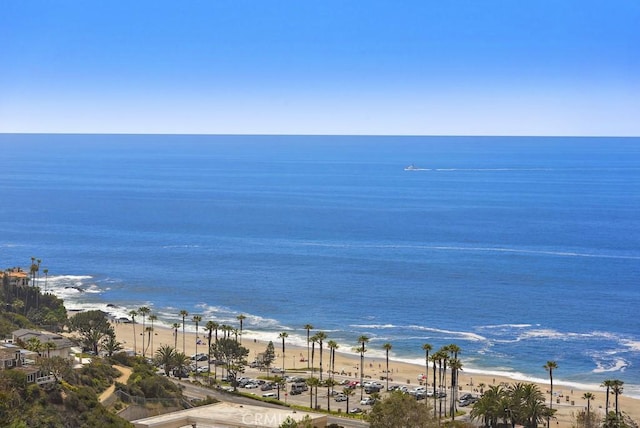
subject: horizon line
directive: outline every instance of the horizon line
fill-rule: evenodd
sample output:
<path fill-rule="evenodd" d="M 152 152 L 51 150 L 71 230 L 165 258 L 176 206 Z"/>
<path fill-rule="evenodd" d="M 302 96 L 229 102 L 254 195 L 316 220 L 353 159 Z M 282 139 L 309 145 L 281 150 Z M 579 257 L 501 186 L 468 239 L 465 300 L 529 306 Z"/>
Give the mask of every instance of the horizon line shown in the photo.
<path fill-rule="evenodd" d="M 146 135 L 167 136 L 253 136 L 257 137 L 270 136 L 313 137 L 396 137 L 411 138 L 434 137 L 471 137 L 502 138 L 640 138 L 640 135 L 581 135 L 559 134 L 391 134 L 368 134 L 364 133 L 360 134 L 333 134 L 329 133 L 325 134 L 315 133 L 189 133 L 137 132 L 0 132 L 0 135 L 84 135 L 117 136 L 142 136 Z"/>

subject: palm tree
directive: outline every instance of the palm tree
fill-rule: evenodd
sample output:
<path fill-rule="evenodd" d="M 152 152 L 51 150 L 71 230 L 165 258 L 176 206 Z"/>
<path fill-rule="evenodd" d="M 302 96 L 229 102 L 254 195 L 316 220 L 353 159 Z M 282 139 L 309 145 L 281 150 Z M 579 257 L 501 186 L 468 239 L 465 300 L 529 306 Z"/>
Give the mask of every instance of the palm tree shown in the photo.
<path fill-rule="evenodd" d="M 207 331 L 207 335 L 208 353 L 207 352 L 208 357 L 207 362 L 208 360 L 208 367 L 207 376 L 210 381 L 210 377 L 211 355 L 211 346 L 212 336 L 213 332 L 216 327 L 216 323 L 213 321 L 208 321 L 205 326 L 205 330 Z"/>
<path fill-rule="evenodd" d="M 348 415 L 349 411 L 349 397 L 355 394 L 355 393 L 353 390 L 353 388 L 347 387 L 346 386 L 343 390 L 343 393 L 346 397 L 347 398 L 346 403 L 346 412 Z"/>
<path fill-rule="evenodd" d="M 144 331 L 147 335 L 147 342 L 146 349 L 147 351 L 150 345 L 153 331 L 152 327 L 148 326 L 146 326 Z M 145 350 L 144 349 L 143 352 L 143 356 L 145 352 Z"/>
<path fill-rule="evenodd" d="M 215 343 L 219 342 L 218 341 L 218 330 L 220 327 L 219 323 L 215 322 L 213 322 L 214 335 L 215 339 Z"/>
<path fill-rule="evenodd" d="M 330 403 L 331 391 L 336 384 L 336 383 L 333 379 L 329 378 L 325 380 L 324 384 L 327 388 L 327 411 L 330 412 Z"/>
<path fill-rule="evenodd" d="M 154 314 L 150 314 L 149 317 L 149 319 L 151 323 L 151 338 L 150 342 L 151 346 L 151 352 L 153 355 L 154 350 L 153 341 L 153 336 L 155 335 L 154 328 L 154 322 L 159 318 Z"/>
<path fill-rule="evenodd" d="M 438 387 L 439 393 L 434 395 L 435 398 L 439 398 L 438 396 L 445 393 L 446 389 L 446 367 L 447 361 L 449 357 L 448 351 L 446 347 L 442 347 L 433 355 L 436 359 L 438 363 Z M 438 417 L 442 417 L 442 400 L 440 399 L 439 406 Z M 446 410 L 446 401 L 445 404 L 445 412 Z"/>
<path fill-rule="evenodd" d="M 48 273 L 49 271 L 46 267 L 43 271 L 45 275 L 45 293 L 47 293 L 47 287 Z"/>
<path fill-rule="evenodd" d="M 239 320 L 240 326 L 240 338 L 241 336 L 240 342 L 242 341 L 243 323 L 244 319 L 246 319 L 246 316 L 242 314 L 240 314 L 235 318 Z"/>
<path fill-rule="evenodd" d="M 39 303 L 40 297 L 39 287 L 37 286 L 40 282 L 40 271 L 41 259 L 37 259 L 37 267 L 36 276 L 37 274 L 36 294 L 35 296 L 36 300 L 36 309 L 40 308 L 39 307 Z"/>
<path fill-rule="evenodd" d="M 283 331 L 279 334 L 279 338 L 283 339 L 282 340 L 282 359 L 283 363 L 282 366 L 283 372 L 285 369 L 285 340 L 288 336 L 288 333 Z"/>
<path fill-rule="evenodd" d="M 315 335 L 310 338 L 312 351 L 311 354 L 311 374 L 313 378 L 315 371 L 314 358 L 315 360 L 315 344 L 316 344 L 318 340 L 316 336 L 317 335 Z"/>
<path fill-rule="evenodd" d="M 619 380 L 614 380 L 613 382 L 612 391 L 615 395 L 615 410 L 616 418 L 619 420 L 620 417 L 618 405 L 618 398 L 620 394 L 622 394 L 623 390 L 623 386 L 624 382 Z"/>
<path fill-rule="evenodd" d="M 197 376 L 198 364 L 198 344 L 200 341 L 198 334 L 198 328 L 200 321 L 201 323 L 202 317 L 199 315 L 194 315 L 192 319 L 192 320 L 195 324 L 196 328 L 196 334 L 195 353 L 196 355 L 195 360 L 195 364 L 196 374 Z"/>
<path fill-rule="evenodd" d="M 429 353 L 432 349 L 432 345 L 428 343 L 424 343 L 426 344 L 423 344 L 422 348 L 425 352 L 425 387 L 428 387 L 428 374 L 429 366 L 428 368 L 429 357 Z M 427 402 L 427 400 L 424 401 Z M 435 378 L 434 381 L 435 383 Z"/>
<path fill-rule="evenodd" d="M 310 396 L 310 408 L 314 408 L 313 403 L 314 391 L 314 387 L 315 389 L 315 406 L 317 409 L 317 387 L 319 383 L 319 381 L 316 377 L 311 377 L 306 380 L 307 385 L 309 386 Z"/>
<path fill-rule="evenodd" d="M 161 345 L 158 349 L 155 354 L 155 360 L 157 364 L 163 367 L 166 376 L 169 376 L 169 374 L 174 365 L 177 352 L 175 348 L 168 345 Z"/>
<path fill-rule="evenodd" d="M 335 369 L 335 354 L 336 350 L 339 346 L 337 342 L 333 340 L 329 340 L 327 343 L 327 346 L 330 351 L 330 362 L 331 378 L 334 379 Z"/>
<path fill-rule="evenodd" d="M 35 288 L 36 286 L 36 272 L 37 272 L 39 268 L 39 264 L 36 264 L 36 259 L 35 257 L 31 257 L 30 274 L 32 287 Z M 25 306 L 24 311 L 25 309 L 25 317 L 26 315 L 29 304 L 29 294 L 30 294 L 29 290 L 26 290 Z M 37 299 L 37 298 L 34 293 L 34 300 Z M 37 305 L 37 300 L 36 303 Z"/>
<path fill-rule="evenodd" d="M 323 369 L 323 342 L 327 337 L 326 333 L 322 332 L 318 332 L 315 336 L 319 344 L 320 354 L 320 374 L 319 379 L 322 383 Z"/>
<path fill-rule="evenodd" d="M 182 328 L 183 344 L 183 348 L 182 352 L 186 355 L 185 336 L 185 320 L 188 315 L 189 315 L 188 311 L 184 310 L 180 310 L 179 314 L 182 318 Z"/>
<path fill-rule="evenodd" d="M 491 386 L 480 398 L 474 405 L 470 412 L 470 416 L 472 420 L 478 419 L 482 419 L 485 427 L 497 427 L 499 418 L 505 414 L 505 408 L 503 404 L 506 393 L 502 386 L 498 385 L 499 386 Z"/>
<path fill-rule="evenodd" d="M 220 327 L 223 333 L 223 339 L 227 339 L 230 335 L 230 332 L 232 329 L 233 328 L 225 324 L 224 324 Z"/>
<path fill-rule="evenodd" d="M 436 416 L 436 402 L 437 398 L 436 389 L 436 363 L 438 362 L 439 358 L 439 357 L 438 353 L 434 353 L 430 358 L 432 362 L 433 374 L 433 391 L 434 407 L 433 405 L 434 411 L 434 419 Z"/>
<path fill-rule="evenodd" d="M 549 407 L 552 411 L 553 407 L 553 370 L 557 368 L 558 367 L 556 362 L 554 361 L 547 361 L 547 362 L 543 367 L 549 372 L 550 382 L 550 407 Z M 547 421 L 547 428 L 549 428 L 550 424 L 550 419 L 548 416 Z"/>
<path fill-rule="evenodd" d="M 604 381 L 601 386 L 606 387 L 605 402 L 605 414 L 609 414 L 609 396 L 611 387 L 613 386 L 615 381 L 610 379 Z"/>
<path fill-rule="evenodd" d="M 310 324 L 306 324 L 303 328 L 307 331 L 307 349 L 308 353 L 307 358 L 307 369 L 309 369 L 309 357 L 310 359 L 309 351 L 310 345 L 309 347 L 310 341 L 310 329 L 311 331 L 314 327 Z"/>
<path fill-rule="evenodd" d="M 386 343 L 382 345 L 382 347 L 386 353 L 386 388 L 388 392 L 389 386 L 389 352 L 392 348 L 392 344 L 388 343 Z"/>
<path fill-rule="evenodd" d="M 38 357 L 41 357 L 41 353 L 44 349 L 43 343 L 36 337 L 30 337 L 26 342 L 25 346 L 27 350 L 38 353 Z"/>
<path fill-rule="evenodd" d="M 456 411 L 457 393 L 457 385 L 458 371 L 462 369 L 462 363 L 458 358 L 453 358 L 449 364 L 451 371 L 451 380 L 452 378 L 451 387 L 450 412 L 453 421 Z"/>
<path fill-rule="evenodd" d="M 363 384 L 364 374 L 363 370 L 364 366 L 364 355 L 366 351 L 366 343 L 368 343 L 370 339 L 366 335 L 362 335 L 358 338 L 360 357 L 360 387 L 361 395 L 360 399 L 363 400 L 363 389 L 364 391 Z"/>
<path fill-rule="evenodd" d="M 461 350 L 461 348 L 455 344 L 449 344 L 447 347 L 448 352 L 450 353 L 451 361 L 450 365 L 451 373 L 451 388 L 450 411 L 452 414 L 455 410 L 455 404 L 457 400 L 457 382 L 458 370 L 462 370 L 462 363 L 458 359 L 458 354 Z M 452 365 L 454 361 L 457 361 L 456 365 L 459 368 L 454 368 Z"/>
<path fill-rule="evenodd" d="M 584 393 L 582 398 L 586 400 L 587 400 L 587 404 L 586 419 L 587 428 L 591 428 L 589 426 L 591 421 L 590 416 L 590 401 L 594 400 L 595 399 L 595 395 L 594 394 L 590 392 L 585 392 L 587 393 Z"/>
<path fill-rule="evenodd" d="M 134 355 L 137 355 L 136 336 L 135 327 L 135 322 L 136 324 L 135 318 L 138 314 L 137 311 L 133 310 L 132 310 L 130 311 L 129 311 L 128 315 L 131 316 L 132 322 L 133 331 L 134 347 Z"/>
<path fill-rule="evenodd" d="M 146 316 L 150 313 L 150 308 L 143 306 L 138 309 L 138 313 L 142 316 L 143 321 L 142 322 L 143 331 L 142 340 L 142 352 L 144 358 L 145 356 L 145 350 L 146 352 L 145 345 L 144 332 L 146 332 L 145 324 L 145 320 Z"/>
<path fill-rule="evenodd" d="M 187 373 L 190 362 L 190 358 L 183 353 L 176 351 L 174 355 L 173 364 L 172 362 L 173 367 L 177 372 L 182 373 Z"/>
<path fill-rule="evenodd" d="M 180 325 L 179 323 L 173 323 L 172 326 L 174 330 L 174 348 L 177 349 L 178 327 L 179 329 Z"/>
<path fill-rule="evenodd" d="M 45 342 L 43 346 L 44 346 L 44 350 L 48 351 L 47 352 L 47 358 L 50 358 L 50 354 L 51 350 L 55 350 L 57 347 L 56 343 L 50 340 L 46 342 Z"/>

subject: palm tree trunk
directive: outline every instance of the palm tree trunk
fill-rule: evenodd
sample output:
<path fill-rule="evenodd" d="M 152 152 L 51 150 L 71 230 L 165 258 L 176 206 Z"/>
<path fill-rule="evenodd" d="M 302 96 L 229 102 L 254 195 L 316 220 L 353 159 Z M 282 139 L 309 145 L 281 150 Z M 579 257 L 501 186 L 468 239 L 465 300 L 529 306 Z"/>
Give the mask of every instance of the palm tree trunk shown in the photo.
<path fill-rule="evenodd" d="M 387 348 L 386 353 L 386 388 L 388 392 L 389 384 L 389 351 Z"/>
<path fill-rule="evenodd" d="M 319 342 L 320 352 L 320 371 L 319 380 L 322 381 L 323 371 L 323 350 L 322 341 Z"/>
<path fill-rule="evenodd" d="M 436 416 L 436 405 L 437 401 L 436 386 L 436 360 L 434 359 L 432 360 L 433 366 L 433 389 L 434 407 L 433 405 L 434 411 L 434 420 Z"/>

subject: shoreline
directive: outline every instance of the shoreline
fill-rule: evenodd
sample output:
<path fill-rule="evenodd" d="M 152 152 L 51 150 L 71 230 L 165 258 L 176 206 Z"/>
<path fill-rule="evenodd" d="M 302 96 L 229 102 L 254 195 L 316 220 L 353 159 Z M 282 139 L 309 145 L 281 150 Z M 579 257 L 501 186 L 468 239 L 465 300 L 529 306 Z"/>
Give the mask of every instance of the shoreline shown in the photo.
<path fill-rule="evenodd" d="M 466 372 L 481 375 L 506 377 L 514 381 L 529 382 L 543 384 L 547 381 L 548 375 L 542 367 L 548 356 L 555 353 L 541 352 L 539 356 L 535 348 L 527 349 L 512 349 L 513 353 L 505 353 L 506 361 L 502 365 L 500 360 L 490 360 L 469 343 L 470 348 L 463 342 L 457 341 L 455 337 L 439 337 L 437 334 L 425 341 L 441 345 L 448 343 L 456 343 L 462 347 L 462 358 Z M 554 376 L 554 383 L 570 389 L 594 390 L 599 388 L 600 383 L 606 379 L 620 379 L 626 382 L 624 395 L 640 399 L 640 384 L 637 371 L 632 370 L 634 364 L 630 363 L 626 370 L 620 365 L 589 367 L 582 364 L 570 364 L 570 360 L 560 359 L 560 369 Z M 413 343 L 411 347 L 407 347 L 406 335 L 413 334 L 401 332 L 396 345 L 394 332 L 385 330 L 386 324 L 370 326 L 351 325 L 349 329 L 336 328 L 322 329 L 343 347 L 342 351 L 355 347 L 354 342 L 360 331 L 373 339 L 366 356 L 377 354 L 378 358 L 384 358 L 384 352 L 381 348 L 383 340 L 395 346 L 390 355 L 392 359 L 411 364 L 422 365 L 423 355 L 421 351 L 421 343 Z M 70 296 L 58 296 L 71 303 L 69 311 L 99 309 L 116 318 L 122 317 L 128 319 L 128 311 L 136 306 L 149 306 L 160 319 L 154 325 L 169 328 L 173 322 L 182 322 L 177 315 L 178 310 L 170 306 L 156 307 L 153 302 L 146 300 L 137 305 L 112 299 L 108 299 L 100 293 L 91 292 L 86 300 L 82 299 L 83 294 Z M 265 318 L 251 313 L 243 312 L 247 316 L 244 332 L 245 336 L 268 342 L 282 331 L 288 332 L 290 336 L 287 340 L 302 347 L 306 346 L 306 331 L 289 324 L 282 324 L 273 318 Z M 236 328 L 238 323 L 236 317 L 239 312 L 223 307 L 211 307 L 198 304 L 194 313 L 201 314 L 204 319 L 210 319 Z M 87 281 L 81 288 L 96 291 L 96 281 Z M 527 351 L 524 361 L 510 357 Z M 195 332 L 193 323 L 187 318 L 187 331 Z M 462 330 L 453 332 L 466 337 L 475 334 Z M 602 348 L 596 347 L 594 343 L 590 350 L 604 350 L 610 344 L 603 344 Z M 438 332 L 451 333 L 441 327 L 434 330 Z M 553 348 L 553 343 L 544 345 L 547 351 Z M 487 343 L 498 339 L 488 338 Z M 137 316 L 136 322 L 142 322 Z"/>
<path fill-rule="evenodd" d="M 596 399 L 591 401 L 591 410 L 604 418 L 605 398 L 605 391 L 597 386 L 584 388 L 556 381 L 554 385 L 554 399 L 553 408 L 558 410 L 556 416 L 558 427 L 571 427 L 574 419 L 571 415 L 586 408 L 586 400 L 582 398 L 585 392 L 592 392 Z M 465 371 L 464 367 L 459 376 L 459 384 L 464 392 L 478 393 L 483 383 L 485 391 L 489 386 L 522 382 L 537 384 L 549 403 L 549 383 L 524 379 L 514 379 L 503 374 L 496 374 L 470 370 Z M 419 385 L 418 377 L 425 373 L 425 366 L 389 357 L 390 385 L 407 385 L 411 388 Z M 345 352 L 339 348 L 336 351 L 335 372 L 344 373 L 343 377 L 359 381 L 359 370 L 360 356 L 355 352 Z M 307 364 L 306 359 L 307 347 L 291 344 L 285 340 L 284 370 L 305 368 Z M 385 375 L 386 363 L 385 356 L 373 356 L 365 354 L 364 375 L 378 381 Z M 199 328 L 199 335 L 192 331 L 186 330 L 185 339 L 186 346 L 185 353 L 190 356 L 196 353 L 196 338 L 200 337 L 202 344 L 197 346 L 197 352 L 205 352 L 207 334 L 203 328 Z M 637 422 L 640 421 L 640 400 L 623 394 L 619 398 L 619 409 Z M 242 345 L 250 350 L 247 360 L 252 361 L 258 353 L 264 351 L 268 343 L 264 338 L 257 338 L 245 333 L 244 337 L 240 338 Z M 117 338 L 127 350 L 133 350 L 133 323 L 113 323 Z M 175 341 L 173 330 L 157 323 L 154 327 L 153 349 L 167 344 L 173 346 Z M 272 367 L 282 367 L 282 341 L 274 334 L 273 342 L 276 352 L 276 358 Z M 139 354 L 141 351 L 142 339 L 140 334 L 141 324 L 136 322 L 136 343 Z M 328 370 L 329 354 L 325 344 L 323 355 L 323 370 Z M 177 349 L 182 352 L 182 332 L 180 328 L 178 332 Z M 316 346 L 314 366 L 319 367 L 319 351 Z M 433 373 L 429 364 L 428 381 L 430 385 Z M 613 394 L 610 398 L 610 411 L 613 407 Z M 459 409 L 468 412 L 470 407 Z"/>

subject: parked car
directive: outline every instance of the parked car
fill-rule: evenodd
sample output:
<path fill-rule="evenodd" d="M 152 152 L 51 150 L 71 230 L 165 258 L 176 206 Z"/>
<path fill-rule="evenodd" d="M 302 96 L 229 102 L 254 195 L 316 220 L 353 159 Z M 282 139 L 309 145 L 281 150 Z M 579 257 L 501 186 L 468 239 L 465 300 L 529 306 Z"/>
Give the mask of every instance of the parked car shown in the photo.
<path fill-rule="evenodd" d="M 258 388 L 258 384 L 256 383 L 250 382 L 246 384 L 245 383 L 244 388 L 249 389 L 253 389 Z"/>
<path fill-rule="evenodd" d="M 271 383 L 265 383 L 259 388 L 263 391 L 268 391 L 273 389 L 273 384 Z"/>
<path fill-rule="evenodd" d="M 189 376 L 189 375 L 185 369 L 182 370 L 174 369 L 172 375 L 178 378 L 188 378 Z"/>
<path fill-rule="evenodd" d="M 308 387 L 306 383 L 298 382 L 300 383 L 295 383 L 291 385 L 290 394 L 293 395 L 297 395 L 302 393 L 303 392 L 308 390 Z"/>
<path fill-rule="evenodd" d="M 356 407 L 356 408 L 351 409 L 350 408 L 349 413 L 354 414 L 358 414 L 363 413 L 363 410 L 360 408 Z"/>
<path fill-rule="evenodd" d="M 336 402 L 340 402 L 347 401 L 347 396 L 344 394 L 339 394 L 335 396 L 335 400 Z"/>
<path fill-rule="evenodd" d="M 460 400 L 459 404 L 461 407 L 465 407 L 476 403 L 479 399 L 477 397 L 473 396 L 470 396 L 463 400 Z"/>
<path fill-rule="evenodd" d="M 208 360 L 208 356 L 207 355 L 202 353 L 200 353 L 192 355 L 190 359 L 192 360 L 199 361 L 206 361 Z"/>
<path fill-rule="evenodd" d="M 459 400 L 460 402 L 472 399 L 476 399 L 478 398 L 474 395 L 470 393 L 466 393 L 459 397 Z"/>
<path fill-rule="evenodd" d="M 369 398 L 365 398 L 362 400 L 360 402 L 361 405 L 372 405 L 375 403 L 375 399 L 368 397 Z"/>

